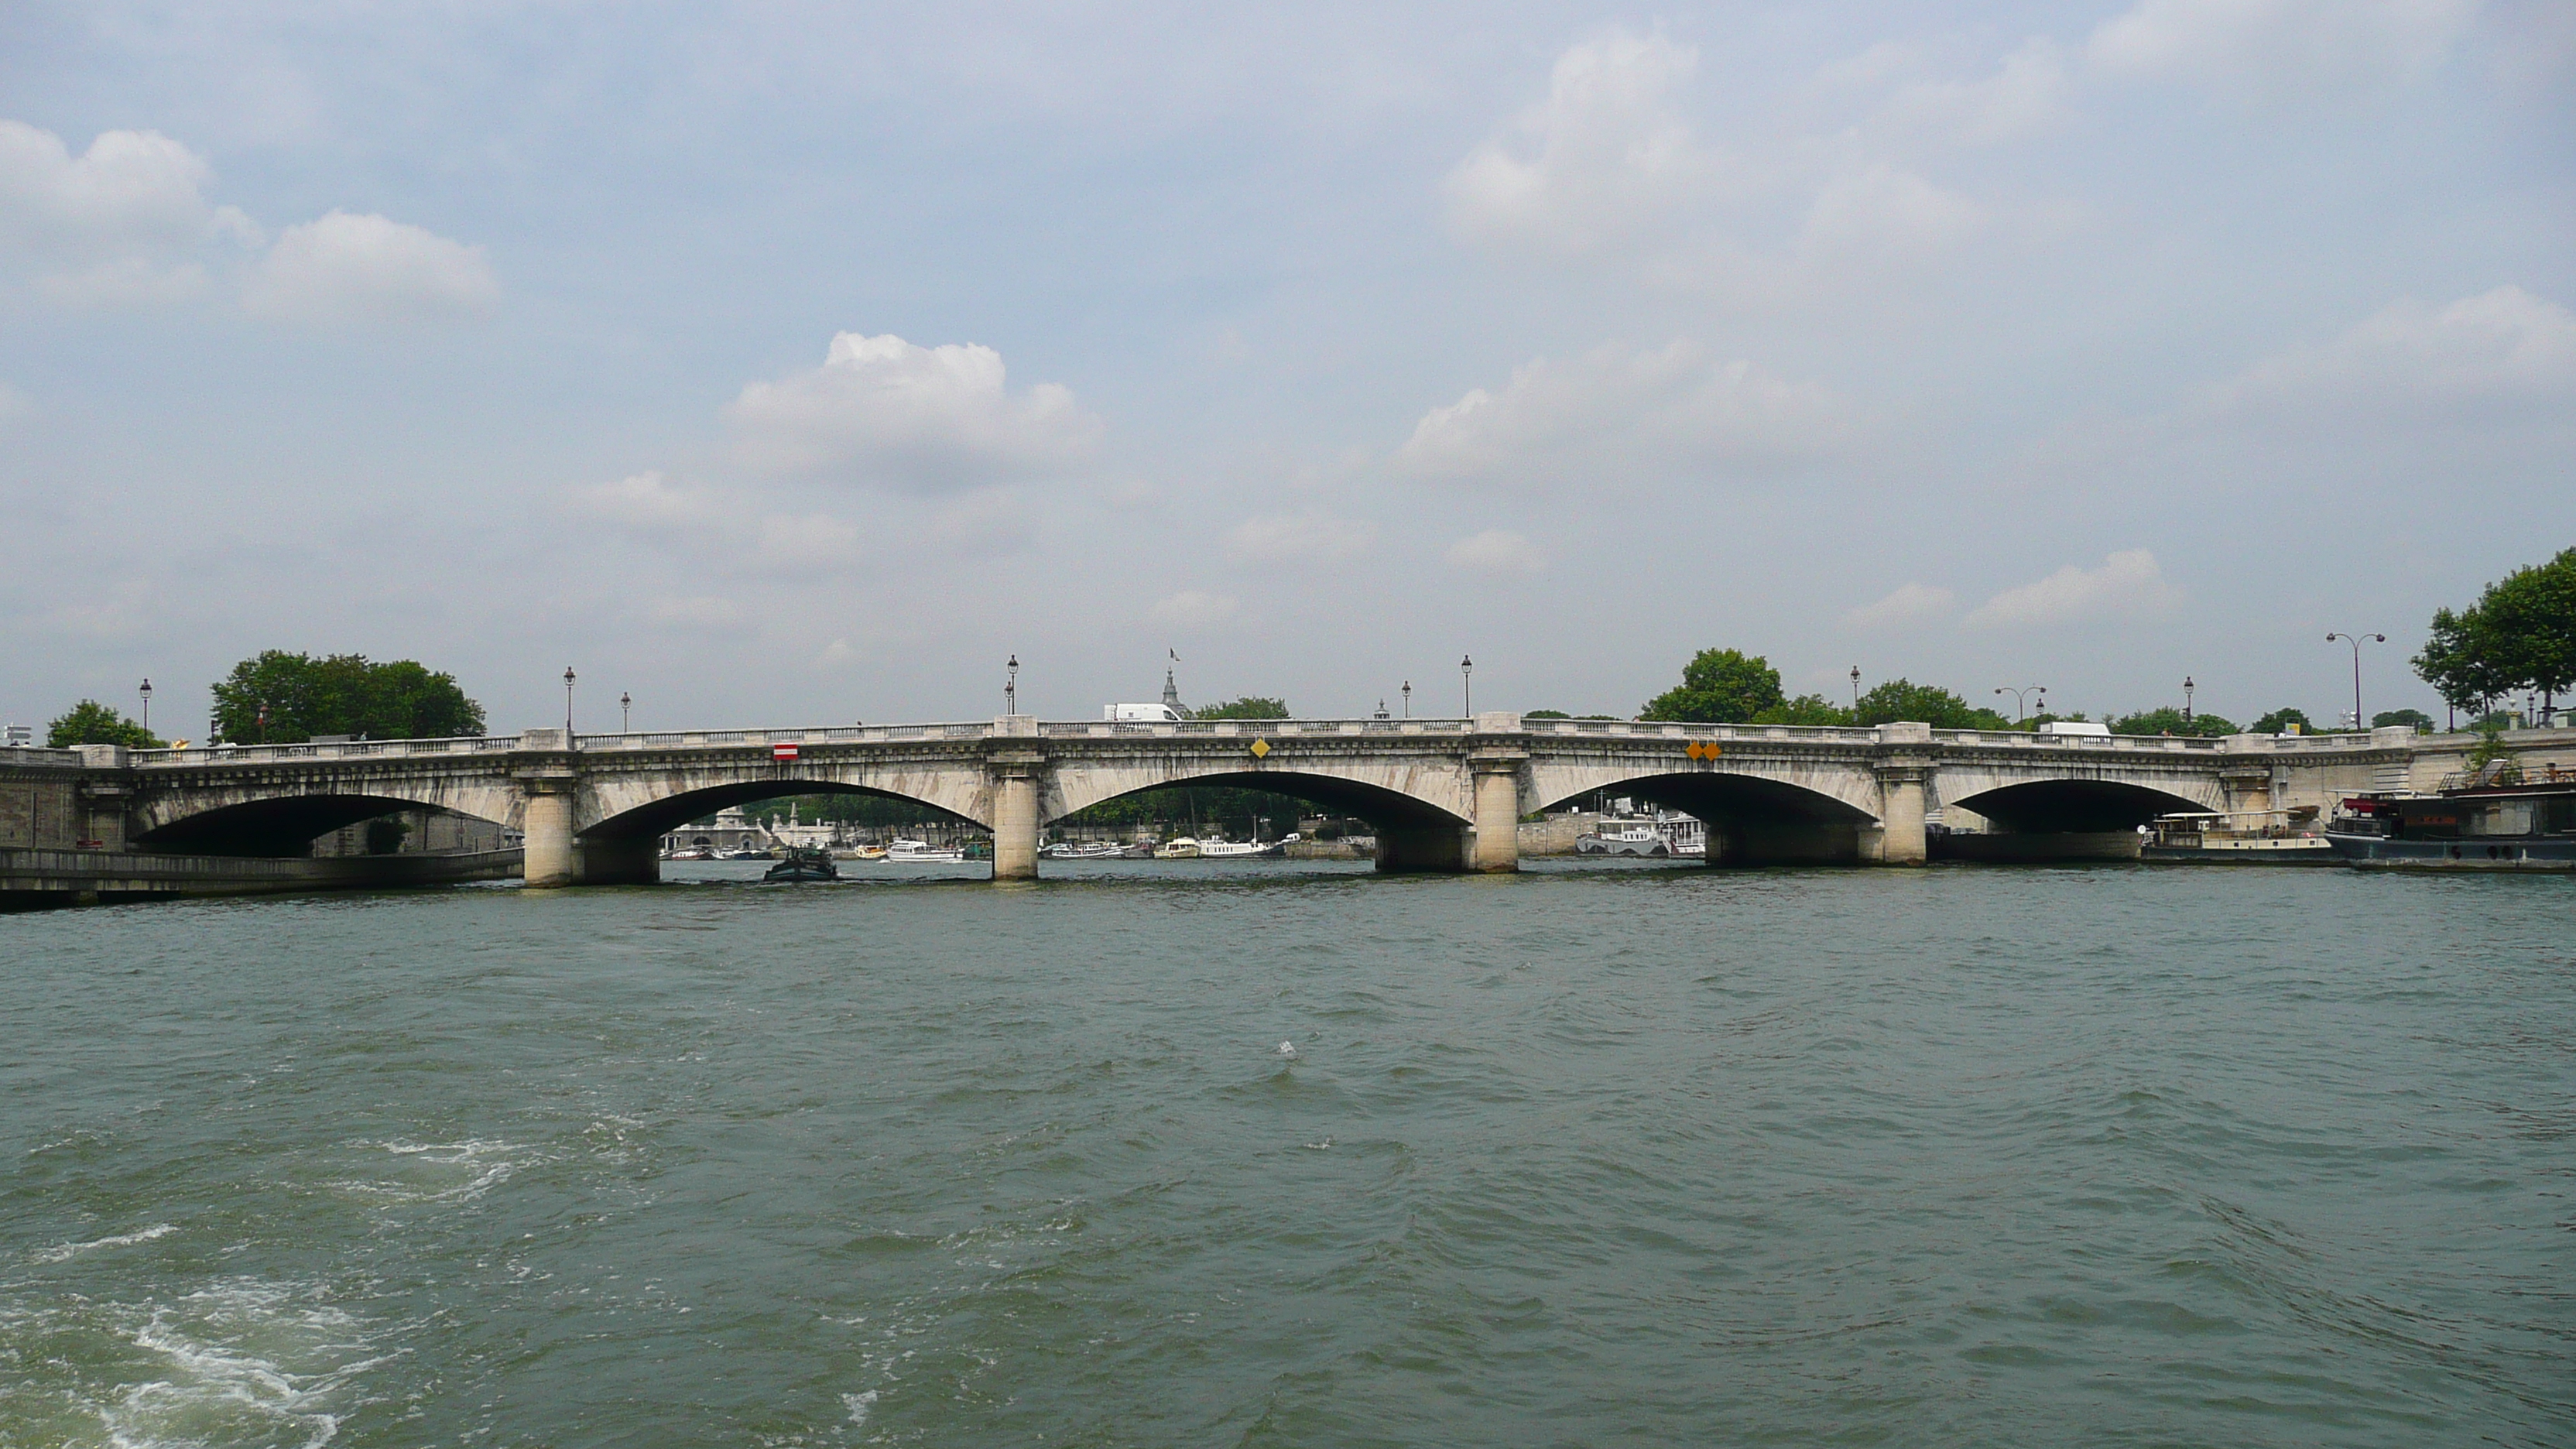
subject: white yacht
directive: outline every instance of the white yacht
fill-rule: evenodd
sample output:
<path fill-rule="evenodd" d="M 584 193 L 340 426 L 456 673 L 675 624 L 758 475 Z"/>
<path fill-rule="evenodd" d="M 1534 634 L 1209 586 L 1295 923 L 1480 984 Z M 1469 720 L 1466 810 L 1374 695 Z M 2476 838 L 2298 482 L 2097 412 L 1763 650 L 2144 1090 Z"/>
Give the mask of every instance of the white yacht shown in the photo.
<path fill-rule="evenodd" d="M 962 849 L 954 847 L 935 847 L 924 841 L 899 837 L 887 846 L 883 859 L 890 863 L 946 863 L 961 862 L 965 857 Z"/>

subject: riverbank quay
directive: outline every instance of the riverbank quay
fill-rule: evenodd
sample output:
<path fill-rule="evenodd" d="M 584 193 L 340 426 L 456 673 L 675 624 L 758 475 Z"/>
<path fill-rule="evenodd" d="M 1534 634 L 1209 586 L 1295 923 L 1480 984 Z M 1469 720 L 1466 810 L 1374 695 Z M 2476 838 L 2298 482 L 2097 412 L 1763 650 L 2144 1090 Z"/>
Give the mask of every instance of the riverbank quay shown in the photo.
<path fill-rule="evenodd" d="M 474 852 L 315 858 L 238 857 L 74 849 L 0 848 L 0 912 L 177 898 L 435 886 L 518 878 L 524 853 L 516 848 Z"/>

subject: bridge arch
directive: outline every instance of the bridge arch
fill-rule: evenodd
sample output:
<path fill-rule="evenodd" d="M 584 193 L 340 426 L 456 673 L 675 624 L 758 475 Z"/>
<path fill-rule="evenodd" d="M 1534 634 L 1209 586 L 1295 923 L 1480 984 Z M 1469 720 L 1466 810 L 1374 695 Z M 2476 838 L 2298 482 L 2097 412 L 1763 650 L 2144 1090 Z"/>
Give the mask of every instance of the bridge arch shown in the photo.
<path fill-rule="evenodd" d="M 335 830 L 397 812 L 426 809 L 449 811 L 509 827 L 515 823 L 502 802 L 471 801 L 482 808 L 462 808 L 449 798 L 417 798 L 409 794 L 330 790 L 231 800 L 160 802 L 160 808 L 140 812 L 142 828 L 129 842 L 139 849 L 221 856 L 296 857 L 308 854 L 315 840 Z"/>
<path fill-rule="evenodd" d="M 1802 780 L 1728 769 L 1671 770 L 1602 769 L 1578 776 L 1551 771 L 1538 809 L 1547 809 L 1600 792 L 1624 795 L 1694 816 L 1708 825 L 1711 863 L 1735 865 L 1854 862 L 1863 858 L 1863 833 L 1879 826 L 1874 800 L 1851 799 L 1867 776 L 1844 771 Z"/>
<path fill-rule="evenodd" d="M 1149 791 L 1196 788 L 1227 788 L 1259 791 L 1308 802 L 1325 811 L 1367 821 L 1375 831 L 1380 869 L 1465 869 L 1471 847 L 1472 787 L 1465 762 L 1394 764 L 1365 756 L 1231 763 L 1188 755 L 1121 759 L 1101 765 L 1059 763 L 1041 799 L 1040 822 L 1049 824 L 1099 804 Z"/>
<path fill-rule="evenodd" d="M 1988 819 L 2008 833 L 2033 835 L 2132 831 L 2162 814 L 2217 808 L 2215 803 L 2154 785 L 2098 778 L 2035 779 L 1980 789 L 1971 794 L 1953 796 L 1944 791 L 1944 802 Z"/>
<path fill-rule="evenodd" d="M 651 842 L 684 825 L 727 808 L 790 796 L 851 795 L 899 801 L 969 824 L 986 825 L 984 821 L 941 802 L 899 791 L 826 778 L 782 777 L 771 776 L 706 785 L 658 796 L 603 817 L 597 817 L 575 834 L 584 841 Z"/>

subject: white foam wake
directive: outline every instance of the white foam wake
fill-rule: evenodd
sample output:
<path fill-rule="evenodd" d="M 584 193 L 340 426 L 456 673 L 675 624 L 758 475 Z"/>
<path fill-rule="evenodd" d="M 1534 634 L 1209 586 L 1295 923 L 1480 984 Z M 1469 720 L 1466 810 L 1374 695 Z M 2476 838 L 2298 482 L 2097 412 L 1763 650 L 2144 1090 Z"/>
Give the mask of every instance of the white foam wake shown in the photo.
<path fill-rule="evenodd" d="M 32 1254 L 34 1261 L 47 1264 L 64 1262 L 80 1254 L 98 1249 L 128 1246 L 153 1240 L 177 1231 L 175 1225 L 162 1223 L 130 1233 L 108 1236 L 84 1242 L 67 1243 Z"/>

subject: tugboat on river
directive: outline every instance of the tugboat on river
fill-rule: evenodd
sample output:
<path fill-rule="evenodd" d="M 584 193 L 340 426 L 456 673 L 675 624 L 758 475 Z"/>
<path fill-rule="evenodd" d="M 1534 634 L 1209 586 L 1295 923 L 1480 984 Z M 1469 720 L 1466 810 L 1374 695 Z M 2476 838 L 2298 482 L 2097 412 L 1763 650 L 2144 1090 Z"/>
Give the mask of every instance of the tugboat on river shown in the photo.
<path fill-rule="evenodd" d="M 787 848 L 777 864 L 771 866 L 762 879 L 767 882 L 805 882 L 838 880 L 838 871 L 828 851 L 819 847 L 792 847 Z"/>

